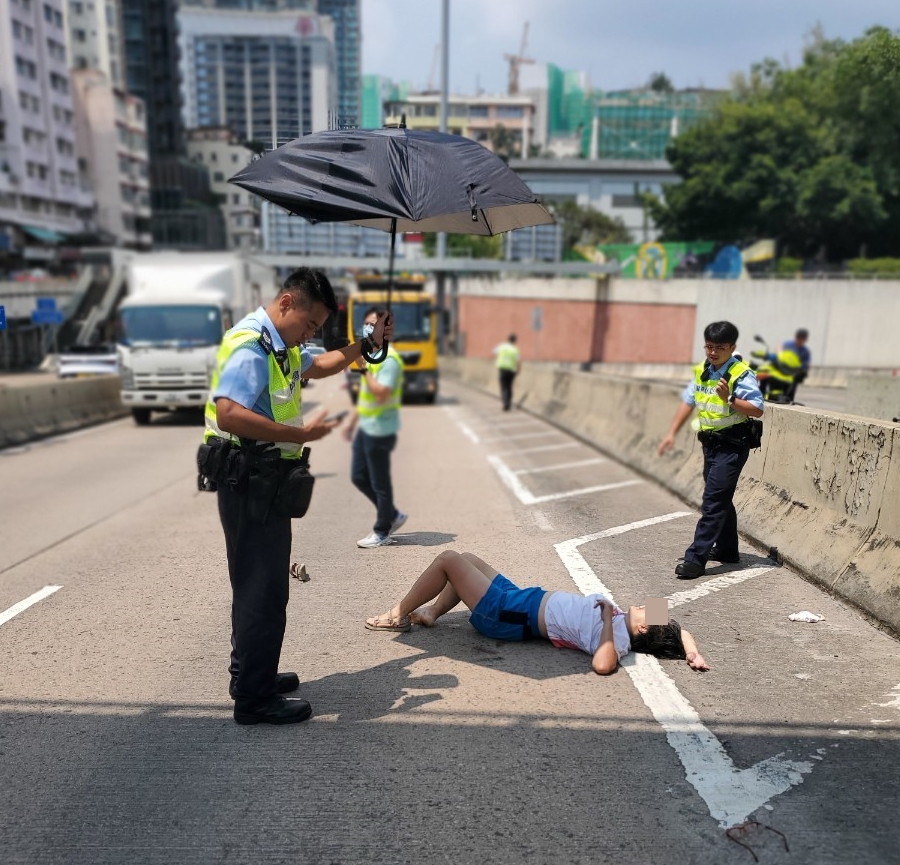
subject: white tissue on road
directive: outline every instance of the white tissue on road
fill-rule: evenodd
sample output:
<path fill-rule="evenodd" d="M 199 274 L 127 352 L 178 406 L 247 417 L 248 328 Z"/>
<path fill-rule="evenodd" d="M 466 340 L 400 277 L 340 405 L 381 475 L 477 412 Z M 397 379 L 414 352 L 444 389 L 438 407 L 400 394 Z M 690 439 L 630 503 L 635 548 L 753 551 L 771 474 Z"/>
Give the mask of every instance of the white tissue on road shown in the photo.
<path fill-rule="evenodd" d="M 806 610 L 790 614 L 788 618 L 793 621 L 798 621 L 812 623 L 818 622 L 824 619 L 824 615 L 818 614 Z"/>

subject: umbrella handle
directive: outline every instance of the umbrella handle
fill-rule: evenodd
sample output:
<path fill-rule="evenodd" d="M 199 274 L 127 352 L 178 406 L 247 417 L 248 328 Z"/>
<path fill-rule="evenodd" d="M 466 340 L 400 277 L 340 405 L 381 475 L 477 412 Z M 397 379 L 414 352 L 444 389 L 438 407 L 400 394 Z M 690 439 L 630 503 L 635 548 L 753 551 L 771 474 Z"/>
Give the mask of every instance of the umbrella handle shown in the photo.
<path fill-rule="evenodd" d="M 379 364 L 383 362 L 387 358 L 389 342 L 385 339 L 377 354 L 370 354 L 364 345 L 361 352 L 365 360 L 370 363 Z"/>

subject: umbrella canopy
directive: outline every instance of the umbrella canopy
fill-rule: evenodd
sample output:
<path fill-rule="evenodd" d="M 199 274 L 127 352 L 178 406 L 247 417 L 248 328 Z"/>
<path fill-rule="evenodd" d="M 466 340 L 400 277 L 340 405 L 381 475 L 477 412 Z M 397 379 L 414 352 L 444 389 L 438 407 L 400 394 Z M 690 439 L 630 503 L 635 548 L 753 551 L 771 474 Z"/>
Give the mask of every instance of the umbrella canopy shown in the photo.
<path fill-rule="evenodd" d="M 554 219 L 520 178 L 498 157 L 472 139 L 445 133 L 397 128 L 370 130 L 334 130 L 305 135 L 266 154 L 229 179 L 233 183 L 311 222 L 345 222 L 392 232 L 440 232 L 491 235 L 535 225 L 553 223 Z"/>

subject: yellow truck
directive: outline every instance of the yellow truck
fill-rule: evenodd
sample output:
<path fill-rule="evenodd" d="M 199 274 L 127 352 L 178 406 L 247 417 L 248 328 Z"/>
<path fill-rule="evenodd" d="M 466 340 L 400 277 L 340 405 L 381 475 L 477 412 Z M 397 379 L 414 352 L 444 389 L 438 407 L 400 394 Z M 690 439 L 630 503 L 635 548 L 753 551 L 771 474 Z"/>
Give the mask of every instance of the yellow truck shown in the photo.
<path fill-rule="evenodd" d="M 394 277 L 391 295 L 391 309 L 394 319 L 394 339 L 392 344 L 404 361 L 404 382 L 403 397 L 405 402 L 419 401 L 434 404 L 438 391 L 438 314 L 433 297 L 425 292 L 426 277 L 417 275 Z M 380 275 L 357 275 L 355 287 L 347 298 L 347 337 L 351 341 L 360 338 L 366 311 L 372 307 L 384 308 L 387 301 L 387 277 Z M 359 375 L 350 375 L 348 381 L 351 397 L 355 402 L 359 388 Z"/>

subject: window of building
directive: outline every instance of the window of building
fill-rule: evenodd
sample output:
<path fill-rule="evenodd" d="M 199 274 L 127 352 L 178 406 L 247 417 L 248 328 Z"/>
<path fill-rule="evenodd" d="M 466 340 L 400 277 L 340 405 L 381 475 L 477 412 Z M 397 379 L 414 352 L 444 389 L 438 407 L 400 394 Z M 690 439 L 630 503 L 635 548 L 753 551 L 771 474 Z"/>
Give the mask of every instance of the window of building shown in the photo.
<path fill-rule="evenodd" d="M 469 107 L 469 117 L 488 117 L 488 107 L 481 105 L 474 105 Z"/>
<path fill-rule="evenodd" d="M 71 0 L 70 5 L 71 12 L 75 15 L 79 15 L 83 14 L 84 10 L 83 3 L 78 0 Z"/>
<path fill-rule="evenodd" d="M 213 181 L 218 183 L 220 182 L 224 182 L 224 177 L 223 172 L 214 172 L 213 177 Z"/>
<path fill-rule="evenodd" d="M 76 42 L 82 43 L 86 43 L 86 30 L 79 28 L 75 28 L 72 32 L 74 38 Z"/>
<path fill-rule="evenodd" d="M 524 108 L 521 106 L 507 106 L 501 105 L 496 107 L 495 116 L 498 118 L 511 119 L 524 117 Z"/>
<path fill-rule="evenodd" d="M 232 196 L 232 203 L 235 205 L 239 205 L 241 202 L 241 195 L 238 193 L 233 193 Z"/>

